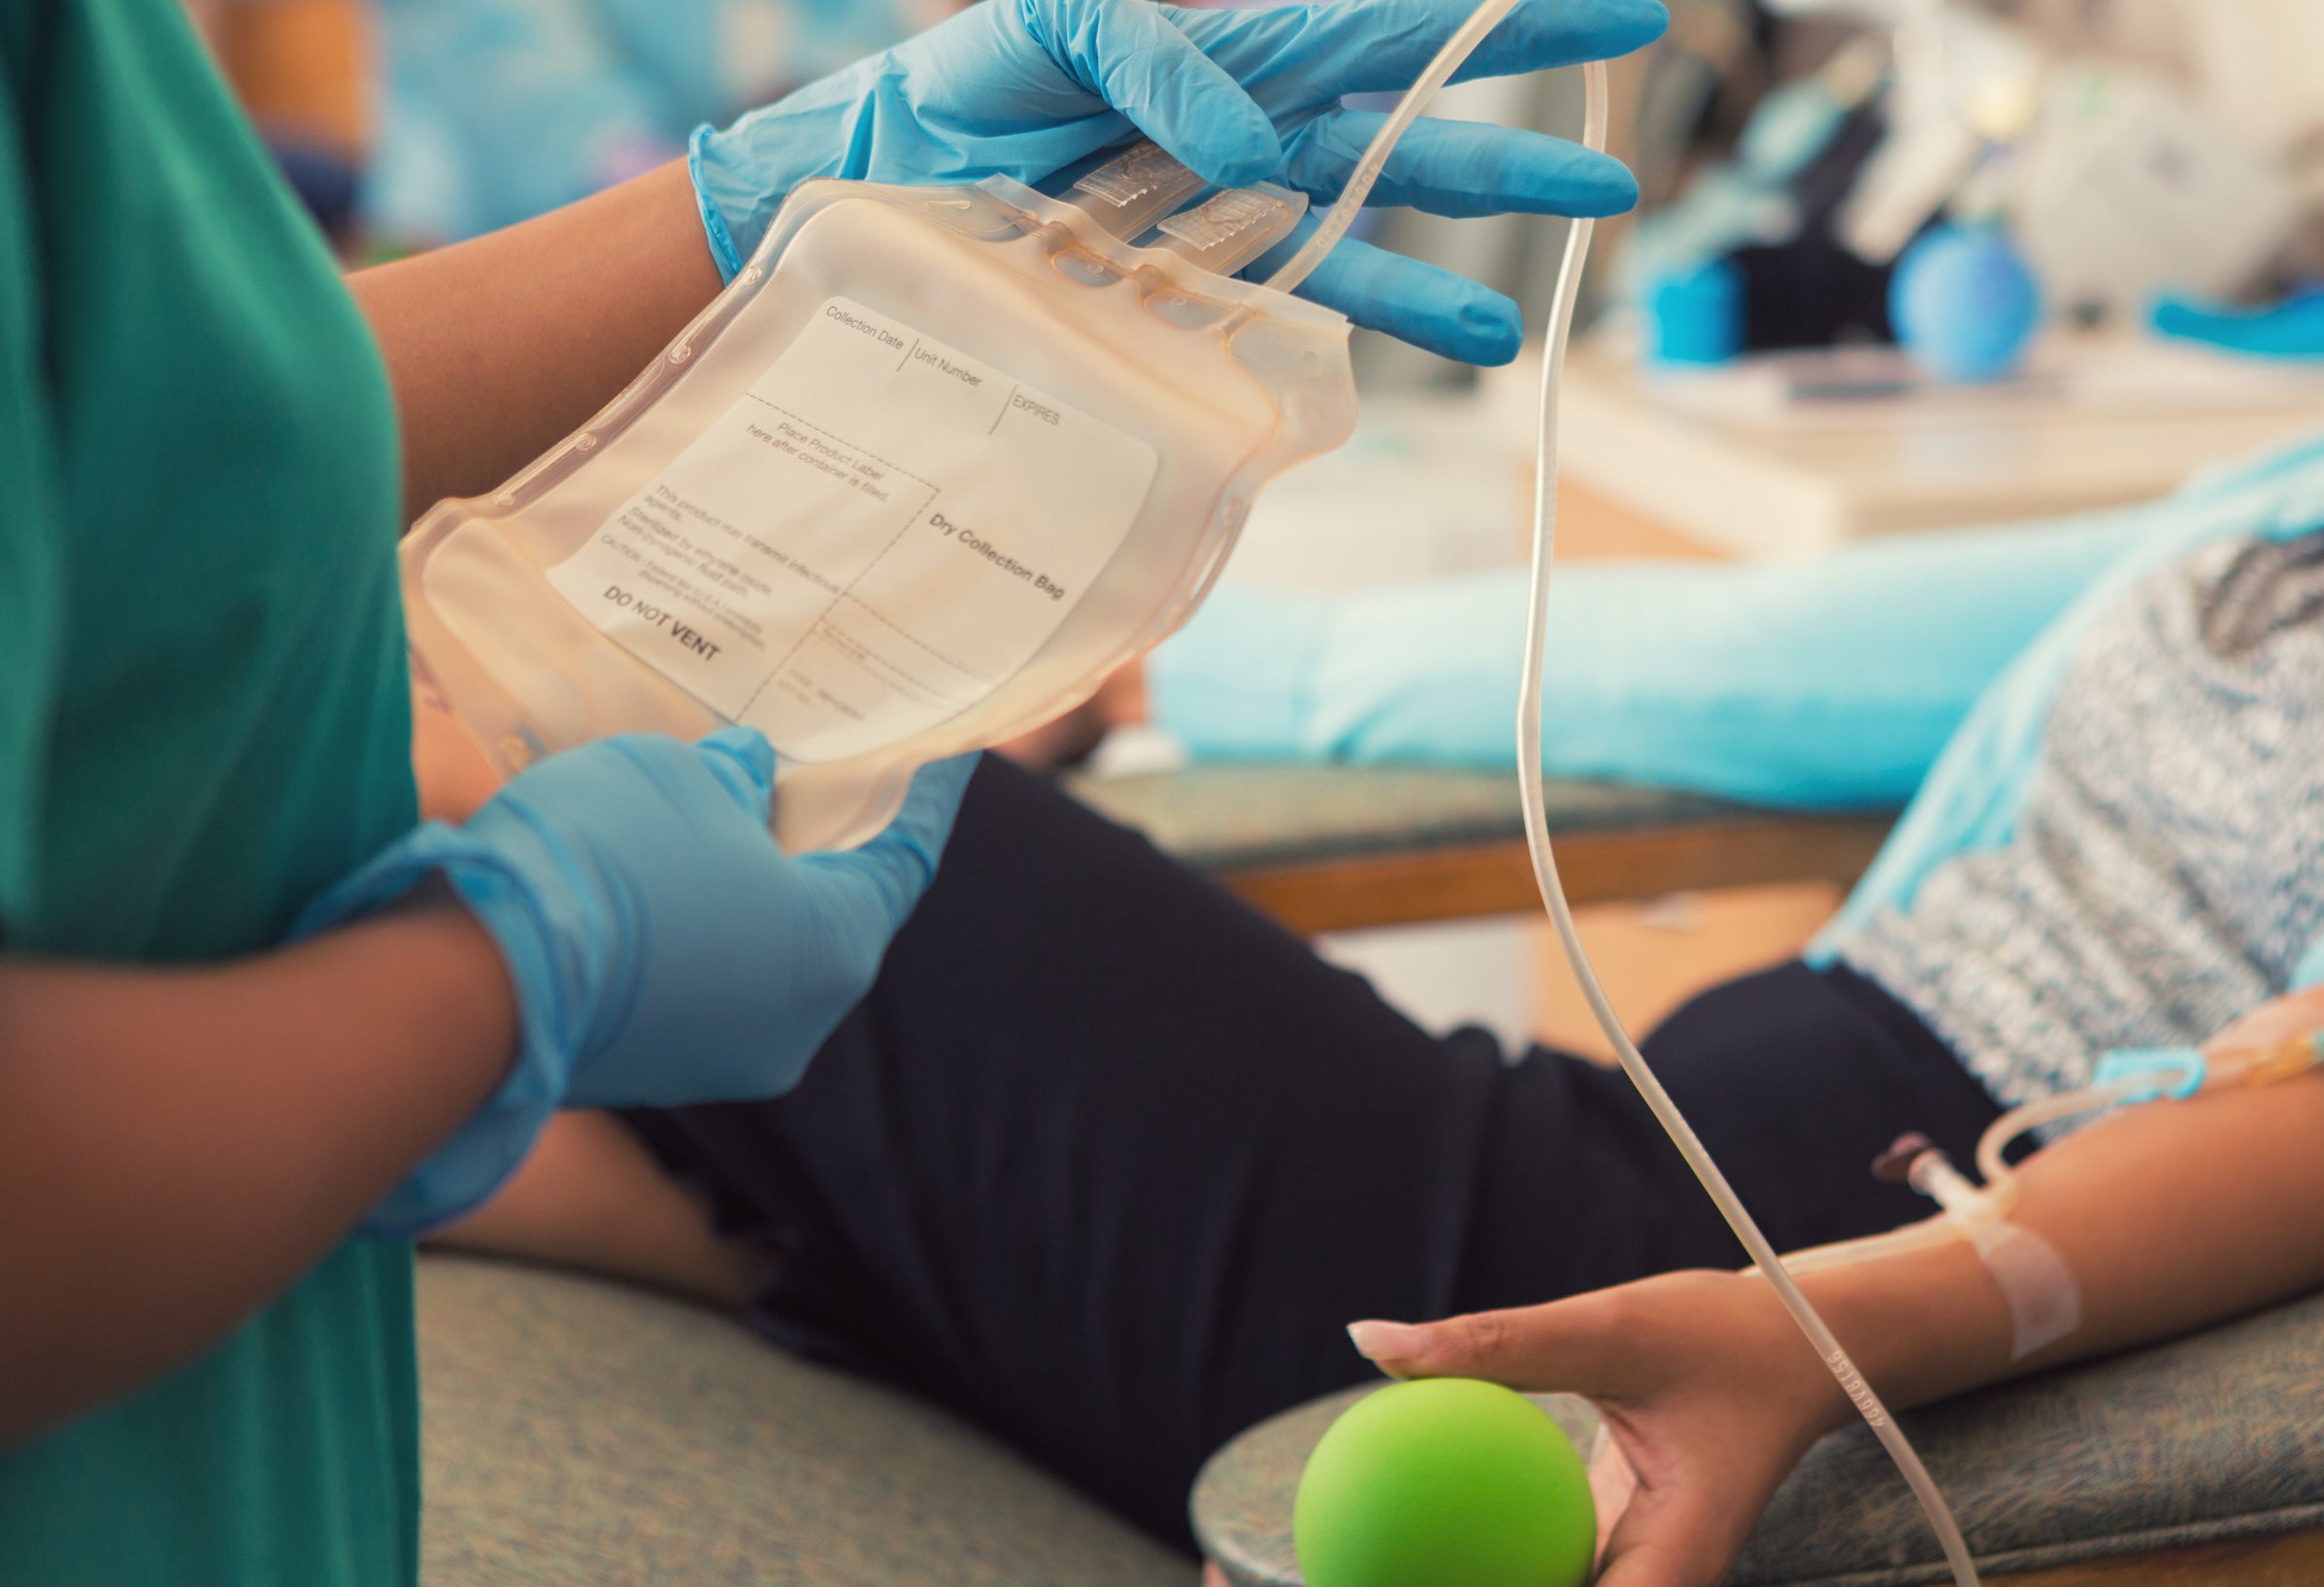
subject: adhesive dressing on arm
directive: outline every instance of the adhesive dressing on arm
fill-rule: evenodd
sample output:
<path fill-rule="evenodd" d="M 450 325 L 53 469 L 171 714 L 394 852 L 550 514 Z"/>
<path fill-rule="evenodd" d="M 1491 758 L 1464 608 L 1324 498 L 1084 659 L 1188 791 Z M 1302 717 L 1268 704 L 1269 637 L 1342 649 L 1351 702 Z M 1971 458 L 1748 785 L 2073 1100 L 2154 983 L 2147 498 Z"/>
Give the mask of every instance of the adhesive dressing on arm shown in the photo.
<path fill-rule="evenodd" d="M 2003 1294 L 2010 1315 L 2012 1335 L 2010 1360 L 2012 1365 L 2072 1335 L 2081 1324 L 2079 1291 L 2062 1255 L 2049 1241 L 2028 1228 L 2007 1221 L 1970 1234 L 1970 1241 Z"/>
<path fill-rule="evenodd" d="M 2018 1173 L 2007 1159 L 2011 1144 L 2030 1133 L 2113 1108 L 2185 1100 L 2205 1092 L 2275 1085 L 2324 1065 L 2324 1032 L 2306 1032 L 2217 1057 L 2196 1047 L 2116 1049 L 2097 1061 L 2091 1086 L 2023 1104 L 1995 1120 L 1978 1140 L 1975 1156 L 1982 1184 L 1960 1172 L 1943 1152 L 1919 1134 L 1902 1137 L 1875 1166 L 1875 1174 L 1906 1184 L 1939 1204 L 1941 1215 L 1889 1233 L 1791 1253 L 1781 1262 L 1793 1275 L 1964 1241 L 1976 1253 L 2004 1298 L 2011 1322 L 2012 1365 L 2071 1336 L 2082 1323 L 2081 1298 L 2072 1270 L 2062 1252 L 2037 1231 L 2015 1219 Z"/>

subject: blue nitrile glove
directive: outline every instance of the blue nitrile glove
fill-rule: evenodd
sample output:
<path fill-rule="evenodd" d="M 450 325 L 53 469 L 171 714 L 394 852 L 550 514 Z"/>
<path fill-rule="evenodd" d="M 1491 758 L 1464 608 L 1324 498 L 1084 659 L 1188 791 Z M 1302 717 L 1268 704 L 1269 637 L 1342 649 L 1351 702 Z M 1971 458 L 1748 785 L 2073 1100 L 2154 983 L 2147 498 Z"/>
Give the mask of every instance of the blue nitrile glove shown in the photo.
<path fill-rule="evenodd" d="M 499 944 L 520 1004 L 521 1050 L 503 1089 L 365 1222 L 365 1233 L 398 1239 L 446 1220 L 482 1202 L 515 1169 L 547 1117 L 558 1107 L 674 1106 L 772 1096 L 790 1089 L 841 1018 L 869 991 L 887 944 L 931 880 L 976 757 L 963 756 L 920 771 L 895 822 L 859 850 L 785 856 L 767 832 L 776 756 L 756 730 L 733 727 L 693 745 L 648 735 L 614 738 L 555 756 L 522 773 L 460 827 L 424 824 L 310 907 L 292 932 L 301 937 L 371 911 L 439 872 Z"/>
<path fill-rule="evenodd" d="M 696 132 L 691 164 L 714 255 L 729 278 L 763 237 L 783 199 L 798 182 L 817 176 L 925 184 L 971 182 L 998 172 L 1035 184 L 1142 132 L 1212 182 L 1235 186 L 1271 179 L 1329 203 L 1382 116 L 1340 107 L 1344 94 L 1407 88 L 1473 9 L 1474 0 L 1344 0 L 1260 11 L 1205 11 L 1121 0 L 984 0 L 922 35 L 812 84 L 724 129 Z M 1507 212 L 1604 215 L 1631 207 L 1637 184 L 1618 161 L 1544 135 L 1467 122 L 1423 119 L 1404 139 L 1375 190 L 1375 201 L 1459 216 Z M 1461 277 L 1345 240 L 1300 289 L 1355 320 L 1452 357 L 1490 364 L 1513 358 L 1522 331 L 1511 301 Z M 1659 37 L 1668 17 L 1659 0 L 1524 0 L 1465 64 L 1462 78 L 1505 75 L 1628 52 Z M 1250 273 L 1260 278 L 1311 229 L 1311 219 Z"/>
<path fill-rule="evenodd" d="M 2150 326 L 2160 334 L 2208 343 L 2237 352 L 2287 359 L 2324 359 L 2324 286 L 2309 286 L 2263 309 L 2246 309 L 2169 294 L 2159 298 L 2150 312 Z"/>

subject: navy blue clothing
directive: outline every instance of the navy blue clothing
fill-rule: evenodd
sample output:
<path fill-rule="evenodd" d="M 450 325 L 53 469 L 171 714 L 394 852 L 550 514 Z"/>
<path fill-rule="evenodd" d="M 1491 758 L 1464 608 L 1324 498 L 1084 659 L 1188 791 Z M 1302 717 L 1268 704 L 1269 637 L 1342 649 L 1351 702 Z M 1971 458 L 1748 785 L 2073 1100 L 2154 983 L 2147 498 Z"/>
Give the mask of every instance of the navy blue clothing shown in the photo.
<path fill-rule="evenodd" d="M 1582 1059 L 1537 1048 L 1511 1062 L 1482 1031 L 1432 1037 L 1270 920 L 1032 775 L 988 756 L 970 790 L 937 883 L 893 946 L 874 994 L 836 1033 L 796 1091 L 776 1102 L 629 1115 L 632 1126 L 670 1169 L 713 1191 L 722 1227 L 777 1246 L 776 1275 L 753 1306 L 753 1323 L 780 1345 L 900 1384 L 967 1416 L 1159 1537 L 1186 1547 L 1185 1494 L 1203 1458 L 1255 1420 L 1373 1374 L 1343 1332 L 1354 1318 L 1416 1319 L 1544 1300 L 1684 1266 L 1741 1266 L 1744 1257 L 1622 1075 Z M 1869 1234 L 1926 1212 L 1912 1192 L 1873 1180 L 1868 1166 L 1900 1133 L 1917 1128 L 1965 1161 L 1996 1109 L 1938 1040 L 1870 981 L 1794 964 L 1720 987 L 1673 1015 L 1644 1050 L 1780 1249 Z"/>

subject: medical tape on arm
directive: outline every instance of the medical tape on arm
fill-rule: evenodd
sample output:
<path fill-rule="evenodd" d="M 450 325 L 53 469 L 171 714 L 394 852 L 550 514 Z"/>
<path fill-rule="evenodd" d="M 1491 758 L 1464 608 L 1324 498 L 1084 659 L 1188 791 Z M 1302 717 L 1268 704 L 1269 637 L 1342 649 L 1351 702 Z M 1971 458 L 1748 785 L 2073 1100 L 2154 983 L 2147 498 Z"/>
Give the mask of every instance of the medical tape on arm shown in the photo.
<path fill-rule="evenodd" d="M 1988 1209 L 1966 1214 L 1958 1212 L 1880 1235 L 1785 1255 L 1784 1264 L 1795 1275 L 1944 1246 L 1958 1240 L 1975 1251 L 2003 1295 L 2011 1322 L 2010 1363 L 2016 1363 L 2075 1332 L 2081 1322 L 2079 1290 L 2061 1252 L 2042 1236 Z"/>
<path fill-rule="evenodd" d="M 2002 1292 L 2011 1319 L 2011 1364 L 2018 1362 L 2075 1332 L 2081 1322 L 2079 1290 L 2062 1254 L 2045 1239 L 2024 1226 L 2004 1220 L 1962 1231 Z"/>
<path fill-rule="evenodd" d="M 1979 1186 L 1960 1174 L 1923 1136 L 1903 1137 L 1875 1167 L 1876 1174 L 1890 1182 L 1903 1182 L 1939 1203 L 1942 1216 L 1881 1234 L 1785 1256 L 1784 1265 L 1796 1274 L 1942 1246 L 1959 1240 L 1976 1254 L 2002 1294 L 2011 1322 L 2010 1363 L 2016 1363 L 2073 1334 L 2081 1323 L 2081 1301 L 2074 1275 L 2062 1253 L 2039 1233 L 2009 1219 L 2015 1201 L 2014 1185 L 2007 1169 L 1992 1186 Z"/>
<path fill-rule="evenodd" d="M 2061 1253 L 2044 1238 L 2008 1217 L 2015 1200 L 2013 1181 L 2004 1169 L 1984 1187 L 1972 1182 L 1923 1138 L 1909 1137 L 1900 1141 L 1883 1162 L 1902 1166 L 1905 1182 L 1941 1205 L 1947 1220 L 1976 1253 L 2002 1292 L 2012 1321 L 2011 1364 L 2073 1333 L 2080 1324 L 2080 1298 L 2072 1273 Z"/>

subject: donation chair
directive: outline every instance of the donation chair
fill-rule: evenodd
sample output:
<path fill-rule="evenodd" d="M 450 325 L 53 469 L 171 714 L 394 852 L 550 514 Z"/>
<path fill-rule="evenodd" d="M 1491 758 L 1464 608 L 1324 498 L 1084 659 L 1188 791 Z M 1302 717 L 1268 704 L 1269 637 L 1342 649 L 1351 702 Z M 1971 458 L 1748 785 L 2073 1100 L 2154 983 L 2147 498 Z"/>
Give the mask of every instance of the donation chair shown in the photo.
<path fill-rule="evenodd" d="M 622 1285 L 515 1264 L 431 1253 L 418 1268 L 426 1484 L 421 1587 L 1194 1587 L 1195 1569 L 957 1419 L 901 1395 L 783 1356 L 724 1316 Z M 2324 1296 L 2159 1347 L 1962 1398 L 1910 1417 L 1916 1439 L 1989 1570 L 2042 1587 L 2296 1587 L 2324 1580 Z M 1085 800 L 1148 833 L 1295 930 L 1310 933 L 1534 908 L 1511 778 L 1488 772 L 1223 766 L 1074 784 Z M 1562 872 L 1577 903 L 1758 882 L 1852 879 L 1880 842 L 1882 817 L 1792 817 L 1687 796 L 1568 782 L 1549 794 Z M 1736 1587 L 1897 1587 L 1943 1579 L 1932 1540 L 1876 1445 L 1853 1429 L 1821 1441 L 1775 1499 L 1731 1579 Z M 1213 1460 L 1193 1499 L 1198 1535 L 1237 1587 L 1292 1587 L 1288 1496 L 1305 1452 L 1336 1407 L 1325 1402 L 1254 1429 Z M 1564 1401 L 1560 1413 L 1585 1432 L 1586 1405 Z"/>
<path fill-rule="evenodd" d="M 418 1272 L 427 1490 L 421 1587 L 1195 1587 L 1194 1569 L 980 1434 L 928 1405 L 774 1351 L 737 1323 L 687 1304 L 590 1278 L 465 1256 L 427 1255 Z M 2177 1342 L 1949 1401 L 1906 1418 L 1990 1579 L 2044 1587 L 2307 1587 L 2324 1574 L 2324 1300 L 2316 1296 Z M 1821 1441 L 1775 1498 L 1730 1580 L 1737 1587 L 1898 1587 L 1947 1580 L 1914 1504 L 1868 1434 L 1851 1427 Z M 1235 1587 L 1293 1587 L 1289 1500 L 1302 1459 L 1339 1405 L 1327 1401 L 1262 1425 L 1214 1458 L 1193 1496 L 1198 1534 Z M 1587 1439 L 1588 1407 L 1564 1400 L 1559 1418 Z"/>

